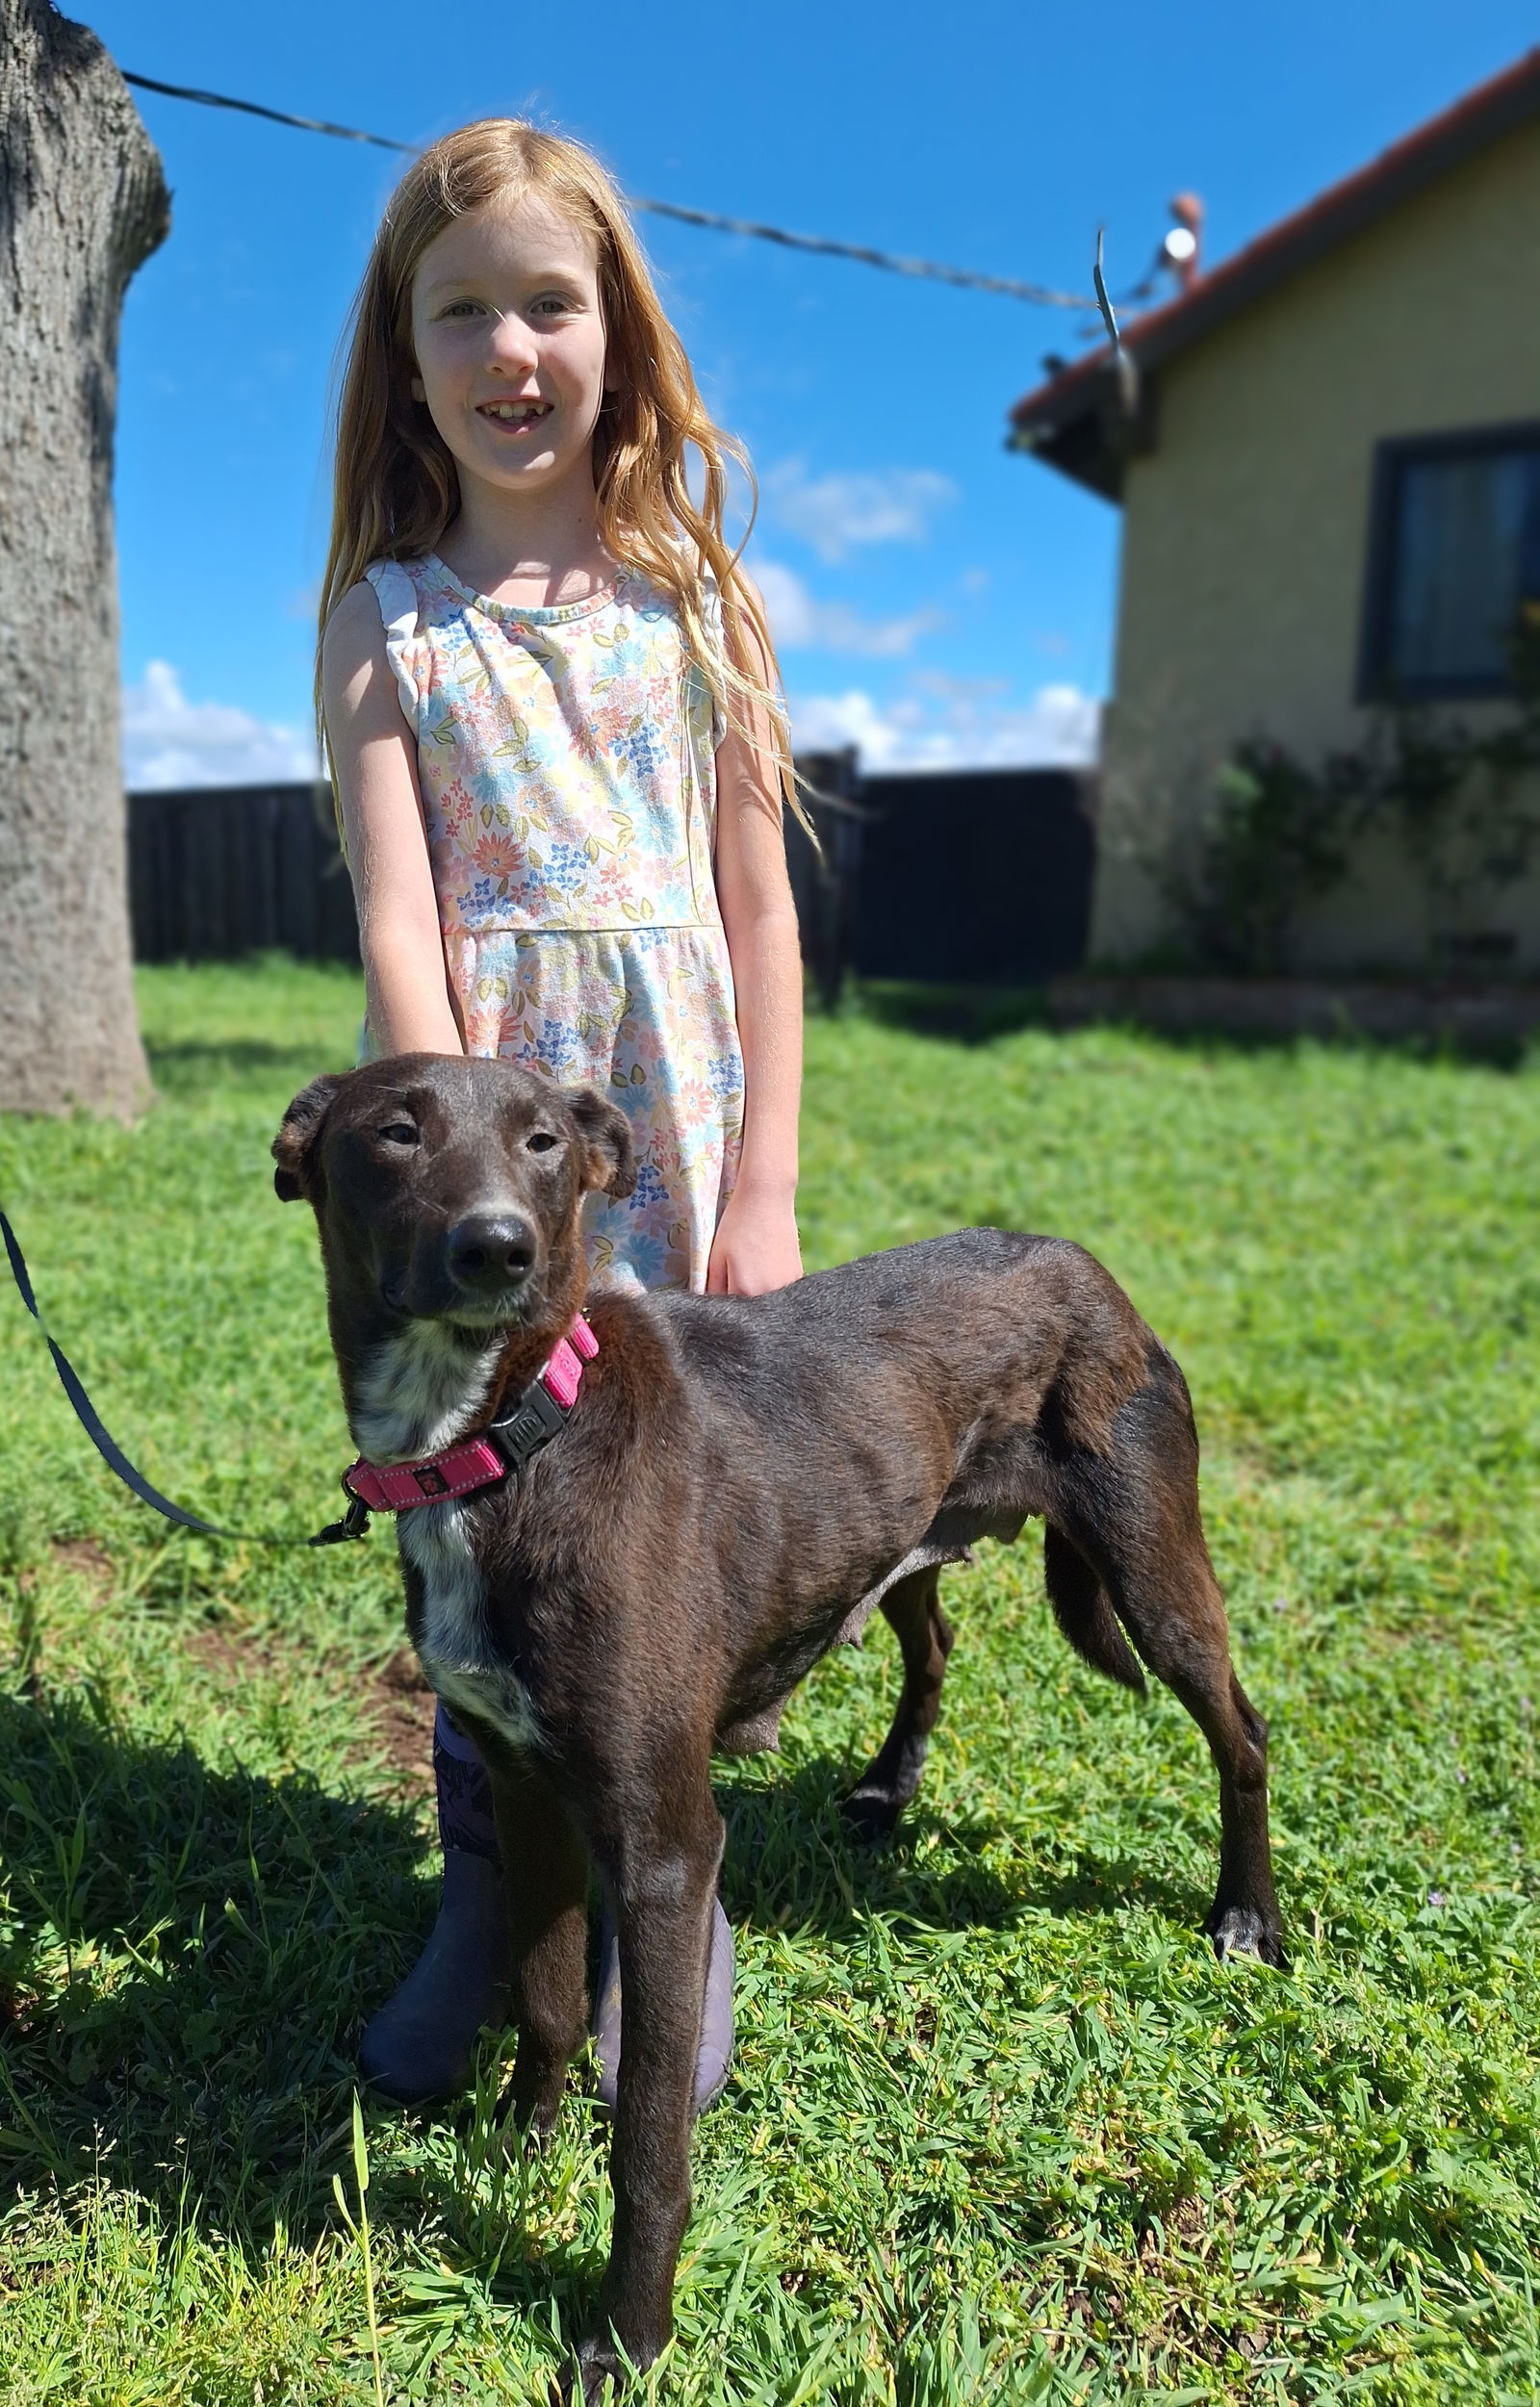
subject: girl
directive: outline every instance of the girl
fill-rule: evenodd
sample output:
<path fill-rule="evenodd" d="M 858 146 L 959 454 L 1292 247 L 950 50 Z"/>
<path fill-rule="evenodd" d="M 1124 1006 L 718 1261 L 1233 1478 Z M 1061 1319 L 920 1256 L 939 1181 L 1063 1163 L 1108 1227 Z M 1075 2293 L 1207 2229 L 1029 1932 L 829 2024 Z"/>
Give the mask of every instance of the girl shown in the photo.
<path fill-rule="evenodd" d="M 801 1275 L 794 1203 L 802 976 L 781 832 L 781 798 L 793 796 L 787 738 L 763 607 L 723 535 L 726 440 L 708 420 L 613 184 L 581 147 L 514 119 L 487 119 L 444 138 L 408 171 L 386 211 L 357 303 L 340 410 L 332 540 L 321 594 L 318 699 L 355 885 L 372 1051 L 497 1054 L 610 1092 L 632 1116 L 641 1173 L 629 1200 L 590 1197 L 586 1233 L 593 1268 L 609 1279 L 755 1293 Z M 364 2031 L 361 2062 L 374 2084 L 410 2103 L 441 2095 L 466 2080 L 476 2031 L 501 2015 L 507 1973 L 503 1893 L 485 1775 L 471 1742 L 439 1708 L 434 1752 L 445 1870 L 441 1910 L 422 1960 Z M 731 2042 L 732 1940 L 718 1908 L 697 2082 L 698 2104 L 721 2087 Z M 618 2061 L 617 1977 L 608 1941 L 598 2026 L 605 2089 Z M 685 482 L 688 448 L 705 469 L 699 504 Z"/>

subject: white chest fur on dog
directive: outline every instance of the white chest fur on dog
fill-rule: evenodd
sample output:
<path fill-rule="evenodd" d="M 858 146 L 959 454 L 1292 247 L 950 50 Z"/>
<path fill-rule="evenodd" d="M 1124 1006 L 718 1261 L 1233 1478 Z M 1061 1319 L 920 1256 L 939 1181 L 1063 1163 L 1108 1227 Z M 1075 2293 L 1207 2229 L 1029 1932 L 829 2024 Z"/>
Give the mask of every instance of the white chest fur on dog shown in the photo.
<path fill-rule="evenodd" d="M 398 1518 L 399 1549 L 421 1575 L 424 1587 L 423 1617 L 417 1651 L 430 1683 L 451 1711 L 491 1722 L 508 1744 L 523 1750 L 538 1744 L 538 1732 L 523 1684 L 492 1656 L 485 1625 L 485 1589 L 468 1539 L 466 1511 L 458 1500 L 413 1508 Z"/>
<path fill-rule="evenodd" d="M 470 1542 L 468 1514 L 459 1499 L 413 1507 L 398 1516 L 398 1546 L 423 1580 L 424 1596 L 418 1652 L 430 1684 L 450 1709 L 490 1723 L 510 1745 L 523 1750 L 538 1744 L 538 1731 L 522 1682 L 495 1659 L 486 1626 L 484 1583 Z M 485 1404 L 500 1349 L 500 1337 L 469 1357 L 459 1333 L 443 1324 L 418 1320 L 380 1349 L 360 1382 L 352 1415 L 353 1436 L 368 1458 L 376 1462 L 408 1461 L 448 1448 L 468 1431 Z"/>

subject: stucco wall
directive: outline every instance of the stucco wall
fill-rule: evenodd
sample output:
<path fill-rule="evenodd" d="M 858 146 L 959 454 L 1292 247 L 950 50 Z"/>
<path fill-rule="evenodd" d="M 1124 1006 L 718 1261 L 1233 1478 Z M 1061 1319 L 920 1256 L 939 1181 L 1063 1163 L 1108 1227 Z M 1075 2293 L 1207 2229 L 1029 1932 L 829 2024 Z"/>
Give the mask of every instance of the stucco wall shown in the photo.
<path fill-rule="evenodd" d="M 1365 716 L 1353 704 L 1373 454 L 1378 440 L 1540 417 L 1540 128 L 1511 136 L 1230 321 L 1159 374 L 1155 448 L 1128 463 L 1115 703 L 1108 714 L 1103 843 L 1091 941 L 1093 959 L 1128 962 L 1159 941 L 1168 913 L 1140 858 L 1168 828 L 1202 816 L 1215 768 L 1238 738 L 1261 730 L 1308 757 L 1355 740 Z M 1301 924 L 1297 967 L 1421 966 L 1426 917 L 1415 881 L 1381 850 L 1358 883 L 1313 909 Z M 1488 917 L 1519 931 L 1524 963 L 1540 962 L 1540 880 L 1526 880 Z M 1493 706 L 1462 705 L 1473 724 Z"/>

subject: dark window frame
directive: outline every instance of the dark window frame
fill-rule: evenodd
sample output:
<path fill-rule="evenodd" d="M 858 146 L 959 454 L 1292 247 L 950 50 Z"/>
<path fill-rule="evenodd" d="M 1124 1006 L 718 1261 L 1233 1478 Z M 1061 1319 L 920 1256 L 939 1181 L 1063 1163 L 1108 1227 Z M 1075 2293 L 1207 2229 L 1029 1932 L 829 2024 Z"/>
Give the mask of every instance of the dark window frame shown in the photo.
<path fill-rule="evenodd" d="M 1375 446 L 1373 474 L 1354 701 L 1365 705 L 1396 699 L 1409 703 L 1452 700 L 1508 699 L 1514 692 L 1511 676 L 1420 676 L 1392 684 L 1385 662 L 1392 621 L 1397 491 L 1403 466 L 1448 458 L 1474 458 L 1489 453 L 1540 448 L 1540 419 L 1385 439 Z"/>

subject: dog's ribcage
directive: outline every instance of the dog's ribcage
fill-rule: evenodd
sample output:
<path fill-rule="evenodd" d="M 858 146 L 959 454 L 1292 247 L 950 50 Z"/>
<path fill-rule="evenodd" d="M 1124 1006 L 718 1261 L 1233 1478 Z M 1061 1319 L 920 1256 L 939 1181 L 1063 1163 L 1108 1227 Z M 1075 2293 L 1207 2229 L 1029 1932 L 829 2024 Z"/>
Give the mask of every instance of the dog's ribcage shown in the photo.
<path fill-rule="evenodd" d="M 537 1744 L 538 1734 L 523 1684 L 496 1657 L 487 1633 L 484 1584 L 470 1539 L 468 1513 L 459 1500 L 412 1507 L 398 1516 L 398 1545 L 424 1582 L 418 1650 L 426 1677 L 446 1704 L 470 1718 L 490 1721 L 508 1744 L 522 1749 Z M 372 1461 L 409 1460 L 443 1450 L 465 1434 L 485 1403 L 501 1344 L 497 1339 L 470 1362 L 454 1332 L 433 1322 L 418 1321 L 381 1348 L 360 1382 L 352 1415 L 353 1436 Z"/>

